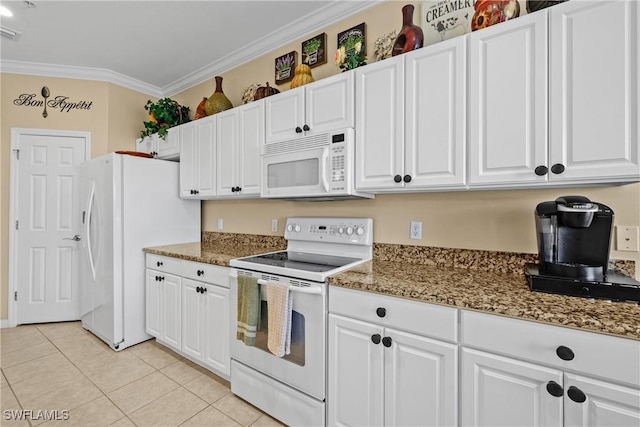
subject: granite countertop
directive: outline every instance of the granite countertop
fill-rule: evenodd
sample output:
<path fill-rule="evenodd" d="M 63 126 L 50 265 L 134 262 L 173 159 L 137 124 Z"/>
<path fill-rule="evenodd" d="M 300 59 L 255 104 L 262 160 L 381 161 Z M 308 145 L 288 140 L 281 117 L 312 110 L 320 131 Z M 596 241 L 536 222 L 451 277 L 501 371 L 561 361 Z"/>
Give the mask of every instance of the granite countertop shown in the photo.
<path fill-rule="evenodd" d="M 613 302 L 530 291 L 523 274 L 504 272 L 405 263 L 394 261 L 380 261 L 375 259 L 348 272 L 341 273 L 330 278 L 331 285 L 456 307 L 511 317 L 620 336 L 640 340 L 640 305 L 629 302 Z"/>
<path fill-rule="evenodd" d="M 530 291 L 523 272 L 524 263 L 535 261 L 535 255 L 495 252 L 462 250 L 386 244 L 375 244 L 373 260 L 346 272 L 340 273 L 329 278 L 330 285 L 394 296 L 488 313 L 614 335 L 640 340 L 640 305 L 633 303 L 596 300 Z M 282 237 L 238 235 L 223 233 L 204 233 L 202 242 L 198 242 L 145 248 L 145 252 L 228 267 L 230 259 L 286 249 L 286 243 Z M 622 262 L 616 266 L 629 273 L 635 268 L 635 264 Z"/>

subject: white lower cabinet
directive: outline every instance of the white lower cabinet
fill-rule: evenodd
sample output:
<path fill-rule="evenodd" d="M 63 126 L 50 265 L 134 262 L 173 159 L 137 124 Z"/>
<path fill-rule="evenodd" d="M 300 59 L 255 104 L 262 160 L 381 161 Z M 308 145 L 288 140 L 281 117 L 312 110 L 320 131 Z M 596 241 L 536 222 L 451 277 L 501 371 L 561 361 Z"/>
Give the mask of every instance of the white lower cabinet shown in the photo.
<path fill-rule="evenodd" d="M 160 342 L 195 362 L 228 379 L 230 374 L 229 335 L 229 299 L 228 268 L 155 255 L 146 254 L 146 331 Z"/>
<path fill-rule="evenodd" d="M 417 327 L 421 329 L 425 326 L 425 320 L 445 320 L 432 323 L 435 335 L 445 334 L 450 330 L 455 330 L 456 310 L 452 308 L 436 307 L 426 304 L 331 287 L 330 292 L 328 379 L 328 425 L 353 426 L 357 425 L 378 426 L 444 426 L 457 424 L 457 345 L 430 338 L 414 331 Z M 455 342 L 455 335 L 450 338 Z"/>
<path fill-rule="evenodd" d="M 484 314 L 463 311 L 461 330 L 461 425 L 468 426 L 600 426 L 640 427 L 640 342 L 633 340 Z"/>

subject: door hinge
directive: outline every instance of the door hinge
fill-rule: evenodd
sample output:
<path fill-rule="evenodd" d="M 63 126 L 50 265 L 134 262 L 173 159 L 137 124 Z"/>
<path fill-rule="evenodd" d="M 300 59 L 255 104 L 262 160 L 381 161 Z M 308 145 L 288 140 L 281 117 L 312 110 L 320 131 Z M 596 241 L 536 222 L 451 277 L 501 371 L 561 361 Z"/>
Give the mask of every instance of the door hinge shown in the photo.
<path fill-rule="evenodd" d="M 16 154 L 16 159 L 19 160 L 20 158 L 20 149 L 13 149 L 13 150 Z"/>
<path fill-rule="evenodd" d="M 17 301 L 18 299 L 18 293 L 16 290 L 14 293 L 14 301 Z"/>
<path fill-rule="evenodd" d="M 15 229 L 18 230 L 19 228 L 19 220 L 16 220 L 15 225 Z"/>

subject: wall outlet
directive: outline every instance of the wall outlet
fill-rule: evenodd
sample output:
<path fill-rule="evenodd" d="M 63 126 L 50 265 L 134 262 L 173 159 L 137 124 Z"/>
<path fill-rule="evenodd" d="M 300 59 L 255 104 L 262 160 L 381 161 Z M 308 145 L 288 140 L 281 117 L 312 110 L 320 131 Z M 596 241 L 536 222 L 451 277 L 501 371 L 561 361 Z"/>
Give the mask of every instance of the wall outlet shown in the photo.
<path fill-rule="evenodd" d="M 221 218 L 220 217 L 217 221 L 217 229 L 219 230 L 223 230 L 223 219 Z"/>
<path fill-rule="evenodd" d="M 272 219 L 271 222 L 271 231 L 273 232 L 277 232 L 278 230 L 278 219 Z"/>
<path fill-rule="evenodd" d="M 617 250 L 622 251 L 633 251 L 638 252 L 640 248 L 639 247 L 639 227 L 635 226 L 616 226 L 616 246 Z"/>
<path fill-rule="evenodd" d="M 410 224 L 410 239 L 419 240 L 423 239 L 422 238 L 422 222 L 418 221 L 411 221 Z"/>

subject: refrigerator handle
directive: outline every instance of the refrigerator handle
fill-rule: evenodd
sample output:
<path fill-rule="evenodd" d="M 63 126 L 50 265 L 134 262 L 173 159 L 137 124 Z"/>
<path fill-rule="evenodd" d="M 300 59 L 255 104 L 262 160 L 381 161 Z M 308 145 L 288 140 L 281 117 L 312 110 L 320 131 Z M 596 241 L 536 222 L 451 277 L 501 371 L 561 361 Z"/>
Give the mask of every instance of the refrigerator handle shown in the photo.
<path fill-rule="evenodd" d="M 94 204 L 95 190 L 95 182 L 92 182 L 91 184 L 89 196 L 88 201 L 87 212 L 87 220 L 85 223 L 85 229 L 87 241 L 87 253 L 93 279 L 95 282 L 96 276 L 95 268 L 92 251 L 92 247 L 91 232 L 90 232 L 92 212 Z M 84 219 L 84 212 L 83 213 L 83 221 Z"/>

